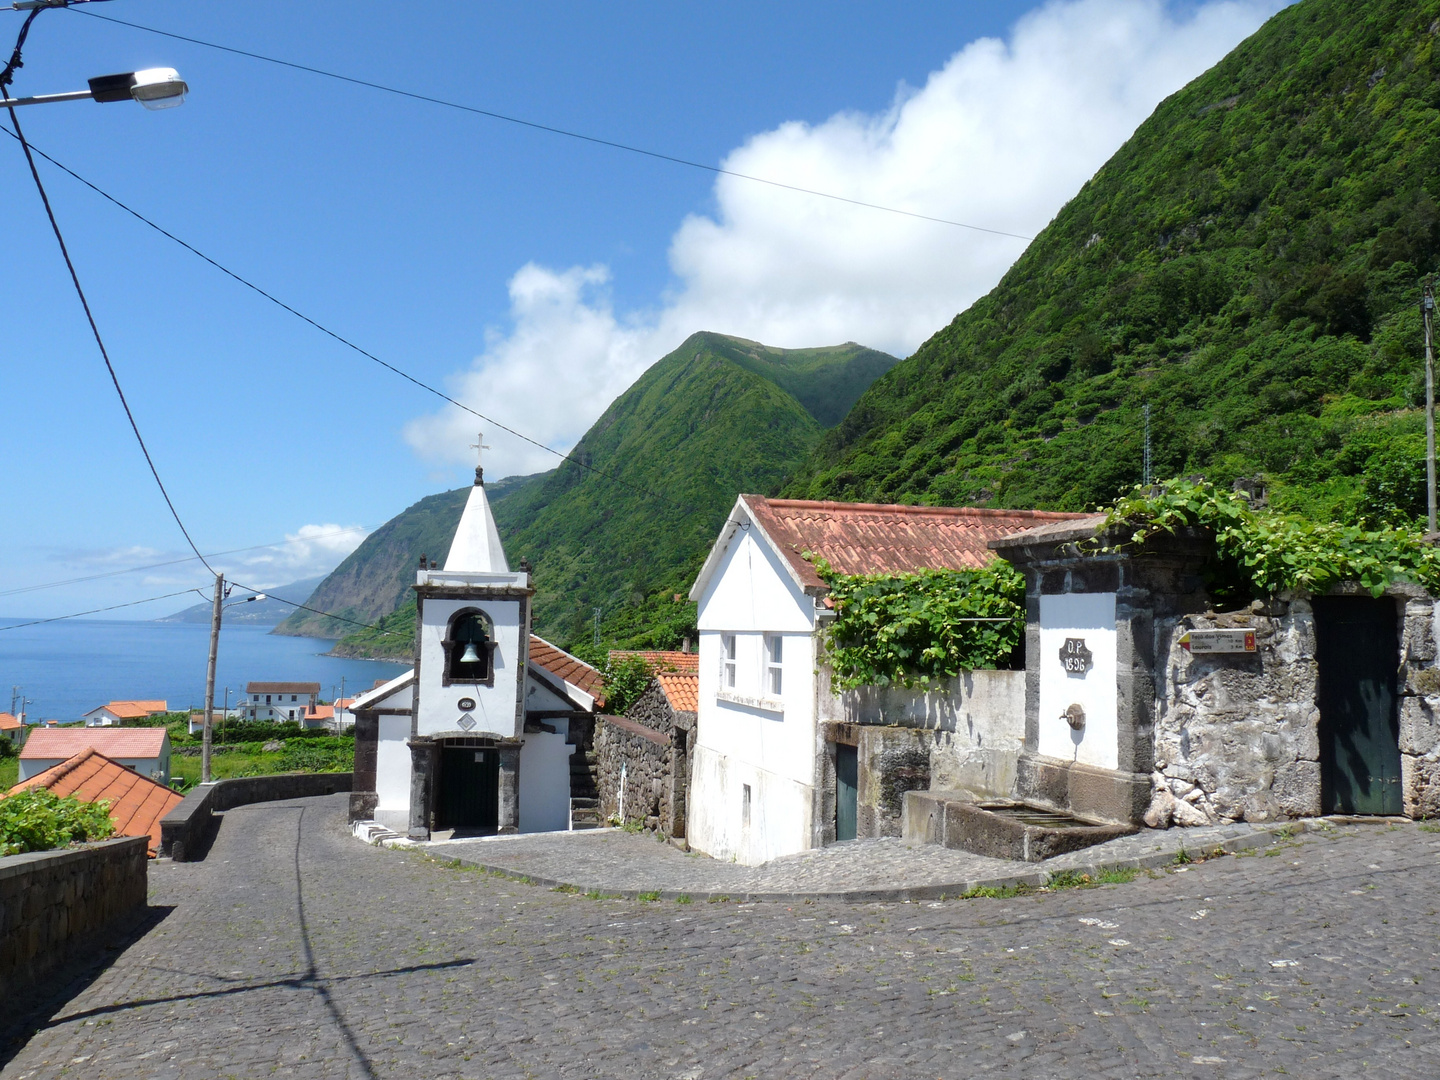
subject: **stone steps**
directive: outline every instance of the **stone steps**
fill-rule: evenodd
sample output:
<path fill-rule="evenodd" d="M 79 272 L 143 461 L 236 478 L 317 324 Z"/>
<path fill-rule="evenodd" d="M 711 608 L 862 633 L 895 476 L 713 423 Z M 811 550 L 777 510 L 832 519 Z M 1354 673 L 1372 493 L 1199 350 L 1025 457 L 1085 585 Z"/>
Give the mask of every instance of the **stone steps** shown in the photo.
<path fill-rule="evenodd" d="M 593 829 L 602 827 L 598 798 L 575 797 L 570 800 L 570 825 L 572 830 Z"/>

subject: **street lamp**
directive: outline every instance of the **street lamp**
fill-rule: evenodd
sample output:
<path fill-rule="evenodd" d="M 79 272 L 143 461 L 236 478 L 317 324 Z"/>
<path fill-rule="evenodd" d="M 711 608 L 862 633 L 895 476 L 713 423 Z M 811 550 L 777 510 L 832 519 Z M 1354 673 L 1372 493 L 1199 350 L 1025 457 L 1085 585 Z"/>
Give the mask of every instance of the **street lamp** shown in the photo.
<path fill-rule="evenodd" d="M 213 703 L 219 635 L 223 608 L 266 599 L 266 594 L 260 593 L 224 605 L 222 601 L 227 592 L 222 574 L 216 574 L 213 603 L 211 635 L 208 661 L 204 708 L 204 720 L 202 740 L 202 783 L 209 783 L 211 779 L 211 759 L 213 712 Z"/>
<path fill-rule="evenodd" d="M 134 100 L 151 110 L 167 109 L 183 104 L 188 87 L 174 68 L 153 68 L 140 71 L 95 77 L 88 80 L 89 90 L 7 99 L 2 103 L 8 107 L 90 99 L 100 103 Z"/>

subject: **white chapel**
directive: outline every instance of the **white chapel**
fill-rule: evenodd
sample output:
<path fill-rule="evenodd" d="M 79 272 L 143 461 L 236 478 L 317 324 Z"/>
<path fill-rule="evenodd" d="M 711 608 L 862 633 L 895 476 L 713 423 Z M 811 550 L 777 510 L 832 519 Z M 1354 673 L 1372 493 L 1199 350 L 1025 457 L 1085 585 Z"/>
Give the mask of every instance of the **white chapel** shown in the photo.
<path fill-rule="evenodd" d="M 439 833 L 471 834 L 566 830 L 593 805 L 594 787 L 586 751 L 592 746 L 594 717 L 603 704 L 602 680 L 597 670 L 530 633 L 532 590 L 528 568 L 511 572 L 485 492 L 483 470 L 479 467 L 442 570 L 423 558 L 416 579 L 417 625 L 413 668 L 354 701 L 356 739 L 355 781 L 351 799 L 351 820 L 368 819 L 420 841 Z"/>

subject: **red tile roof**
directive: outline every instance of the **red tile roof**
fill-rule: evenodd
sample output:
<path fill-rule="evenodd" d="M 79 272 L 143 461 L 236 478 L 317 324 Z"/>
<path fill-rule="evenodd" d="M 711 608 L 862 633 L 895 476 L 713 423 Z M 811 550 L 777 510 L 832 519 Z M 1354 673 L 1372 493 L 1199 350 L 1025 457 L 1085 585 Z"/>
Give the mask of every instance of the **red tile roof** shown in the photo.
<path fill-rule="evenodd" d="M 639 657 L 645 660 L 653 671 L 684 671 L 694 672 L 698 671 L 699 656 L 696 652 L 629 650 L 610 650 L 609 655 L 612 661 L 630 657 Z"/>
<path fill-rule="evenodd" d="M 659 683 L 671 708 L 678 712 L 698 712 L 698 702 L 699 676 L 697 671 L 691 672 L 657 672 L 655 678 Z"/>
<path fill-rule="evenodd" d="M 139 774 L 91 748 L 87 748 L 69 759 L 11 787 L 6 796 L 28 789 L 45 787 L 61 797 L 72 795 L 85 803 L 103 801 L 109 803 L 109 814 L 117 836 L 149 836 L 151 853 L 158 852 L 161 837 L 160 820 L 184 798 L 180 793 Z"/>
<path fill-rule="evenodd" d="M 116 759 L 151 759 L 160 757 L 167 738 L 166 728 L 77 727 L 73 728 L 52 728 L 44 727 L 31 732 L 19 757 L 26 759 L 67 759 L 91 747 Z"/>
<path fill-rule="evenodd" d="M 529 660 L 556 677 L 574 685 L 595 699 L 597 704 L 603 704 L 604 698 L 603 678 L 599 671 L 534 634 L 529 637 Z"/>
<path fill-rule="evenodd" d="M 18 718 L 13 714 L 6 712 L 0 712 L 0 730 L 12 730 L 19 729 L 22 725 Z"/>
<path fill-rule="evenodd" d="M 106 709 L 122 719 L 136 719 L 167 711 L 167 702 L 163 700 L 123 700 L 112 701 L 103 706 L 97 707 Z"/>
<path fill-rule="evenodd" d="M 911 572 L 923 569 L 959 569 L 983 567 L 996 557 L 986 546 L 990 540 L 1047 523 L 1078 518 L 1087 515 L 964 507 L 954 508 L 770 499 L 746 494 L 742 497 L 754 520 L 786 558 L 806 590 L 827 591 L 811 564 L 800 556 L 806 550 L 824 558 L 836 571 L 847 574 L 873 574 Z"/>
<path fill-rule="evenodd" d="M 304 713 L 304 717 L 307 721 L 324 720 L 331 720 L 334 716 L 334 707 L 330 705 L 319 705 L 308 708 Z"/>

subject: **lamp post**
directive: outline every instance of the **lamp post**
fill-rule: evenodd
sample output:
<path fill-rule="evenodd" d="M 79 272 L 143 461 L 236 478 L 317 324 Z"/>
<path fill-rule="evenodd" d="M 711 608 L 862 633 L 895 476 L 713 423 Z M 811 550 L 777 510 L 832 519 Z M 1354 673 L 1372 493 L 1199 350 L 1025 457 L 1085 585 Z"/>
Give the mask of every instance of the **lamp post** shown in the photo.
<path fill-rule="evenodd" d="M 266 594 L 260 593 L 223 605 L 223 599 L 227 594 L 223 574 L 216 573 L 213 602 L 211 632 L 207 670 L 202 741 L 202 783 L 211 782 L 211 761 L 213 722 L 213 703 L 220 628 L 223 608 L 266 599 Z"/>
<path fill-rule="evenodd" d="M 88 80 L 89 88 L 85 90 L 7 99 L 2 102 L 7 107 L 54 103 L 87 99 L 102 103 L 131 100 L 137 101 L 149 110 L 160 110 L 182 105 L 189 88 L 174 68 L 153 68 L 140 71 L 95 77 Z"/>

